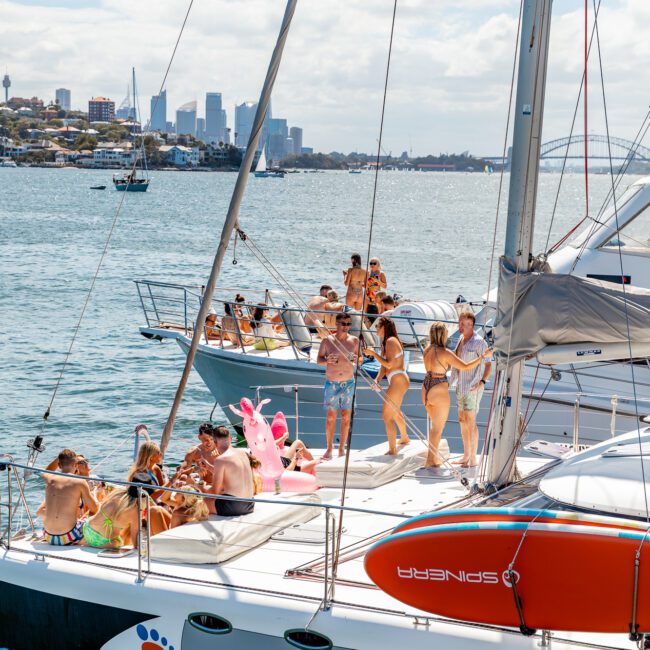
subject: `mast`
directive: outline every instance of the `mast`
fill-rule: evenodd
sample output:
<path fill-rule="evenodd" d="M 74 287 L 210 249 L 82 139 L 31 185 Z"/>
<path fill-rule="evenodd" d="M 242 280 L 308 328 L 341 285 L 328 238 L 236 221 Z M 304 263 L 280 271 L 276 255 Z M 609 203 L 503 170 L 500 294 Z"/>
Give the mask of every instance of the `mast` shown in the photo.
<path fill-rule="evenodd" d="M 205 320 L 212 302 L 212 298 L 231 235 L 237 224 L 239 210 L 264 122 L 272 91 L 279 68 L 284 47 L 298 0 L 288 0 L 280 30 L 267 72 L 245 154 L 243 158 L 221 235 L 220 240 L 195 324 L 191 344 L 187 356 L 182 376 L 161 439 L 161 449 L 164 454 L 172 434 L 176 417 L 189 376 L 200 340 L 203 335 Z"/>
<path fill-rule="evenodd" d="M 522 19 L 512 156 L 504 262 L 518 272 L 530 271 L 535 216 L 545 89 L 546 83 L 552 0 L 524 0 Z M 492 439 L 487 454 L 486 485 L 498 487 L 508 483 L 514 474 L 516 449 L 520 434 L 521 388 L 524 360 L 508 365 L 495 380 L 495 389 L 498 393 L 497 414 L 492 423 Z M 513 297 L 505 298 L 500 287 L 498 303 Z"/>

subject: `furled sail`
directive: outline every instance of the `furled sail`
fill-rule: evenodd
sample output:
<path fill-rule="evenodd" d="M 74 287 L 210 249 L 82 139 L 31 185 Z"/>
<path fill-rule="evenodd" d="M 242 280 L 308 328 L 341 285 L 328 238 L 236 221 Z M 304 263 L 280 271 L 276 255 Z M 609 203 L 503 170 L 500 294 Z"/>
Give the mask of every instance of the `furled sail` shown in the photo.
<path fill-rule="evenodd" d="M 564 274 L 541 272 L 518 273 L 506 264 L 502 258 L 500 262 L 499 295 L 494 331 L 494 346 L 498 364 L 503 365 L 508 357 L 511 362 L 532 356 L 547 346 L 590 343 L 605 344 L 630 342 L 634 345 L 650 343 L 650 290 Z"/>

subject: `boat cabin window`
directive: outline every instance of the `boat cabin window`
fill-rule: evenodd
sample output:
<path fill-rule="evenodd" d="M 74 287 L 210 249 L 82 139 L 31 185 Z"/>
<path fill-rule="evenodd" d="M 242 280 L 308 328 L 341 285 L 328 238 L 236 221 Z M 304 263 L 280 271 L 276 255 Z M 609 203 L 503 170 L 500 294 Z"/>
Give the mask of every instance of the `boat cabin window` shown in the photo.
<path fill-rule="evenodd" d="M 585 227 L 579 231 L 573 238 L 569 240 L 569 245 L 579 248 L 599 230 L 602 226 L 597 226 L 592 220 L 588 220 Z M 616 203 L 617 211 L 620 215 L 624 207 L 643 189 L 643 185 L 632 185 L 624 192 L 622 196 L 618 197 Z M 604 223 L 615 223 L 615 219 L 613 216 L 613 206 L 610 200 L 605 216 L 598 220 Z M 613 234 L 616 227 L 604 226 Z"/>
<path fill-rule="evenodd" d="M 621 247 L 626 252 L 637 252 L 650 254 L 650 206 L 648 206 L 605 242 L 602 247 L 605 249 Z"/>

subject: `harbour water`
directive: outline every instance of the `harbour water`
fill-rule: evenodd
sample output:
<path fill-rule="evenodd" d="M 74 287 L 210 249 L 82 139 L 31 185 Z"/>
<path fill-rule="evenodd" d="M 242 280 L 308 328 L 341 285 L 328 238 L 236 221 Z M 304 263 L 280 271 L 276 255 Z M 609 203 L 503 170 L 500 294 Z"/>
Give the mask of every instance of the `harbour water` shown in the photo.
<path fill-rule="evenodd" d="M 113 235 L 44 433 L 47 450 L 38 465 L 44 465 L 65 445 L 90 458 L 94 472 L 122 478 L 132 456 L 134 424 L 146 421 L 157 439 L 167 416 L 185 359 L 176 345 L 154 343 L 143 338 L 137 330 L 144 321 L 133 279 L 144 278 L 199 285 L 207 278 L 235 180 L 235 174 L 154 172 L 149 192 L 141 194 L 116 193 L 110 186 L 111 171 L 22 168 L 0 170 L 0 312 L 2 395 L 0 399 L 0 450 L 24 461 L 27 441 L 37 435 L 117 209 L 122 205 Z M 499 182 L 499 173 L 380 173 L 371 252 L 380 258 L 391 290 L 410 298 L 479 299 L 486 292 Z M 354 251 L 366 258 L 374 177 L 371 173 L 326 172 L 292 174 L 283 179 L 258 179 L 251 177 L 241 211 L 240 225 L 289 281 L 300 291 L 315 292 L 323 282 L 342 290 L 342 273 Z M 177 460 L 195 438 L 198 423 L 209 417 L 214 401 L 196 374 L 186 390 L 169 456 Z M 566 175 L 550 234 L 552 244 L 584 216 L 584 180 L 582 175 Z M 275 289 L 274 281 L 242 244 L 237 245 L 237 266 L 228 254 L 220 286 Z M 540 178 L 535 251 L 544 249 L 560 174 L 543 174 Z M 590 177 L 592 215 L 611 186 L 609 176 Z M 506 174 L 496 251 L 501 252 L 506 214 L 507 180 Z M 107 184 L 107 191 L 91 191 L 90 185 Z M 621 184 L 621 191 L 636 178 L 631 177 Z M 218 408 L 213 419 L 224 421 Z M 38 488 L 38 479 L 32 479 L 32 491 Z"/>

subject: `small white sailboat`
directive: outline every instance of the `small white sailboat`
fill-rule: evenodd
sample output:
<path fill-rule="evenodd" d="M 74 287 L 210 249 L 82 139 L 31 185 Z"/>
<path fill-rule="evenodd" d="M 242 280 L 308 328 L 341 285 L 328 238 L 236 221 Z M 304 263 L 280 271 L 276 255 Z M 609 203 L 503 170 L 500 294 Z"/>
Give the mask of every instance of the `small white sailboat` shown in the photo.
<path fill-rule="evenodd" d="M 264 146 L 258 160 L 254 173 L 255 177 L 262 178 L 283 178 L 287 172 L 278 168 L 268 168 L 268 165 L 266 155 L 266 149 Z"/>

